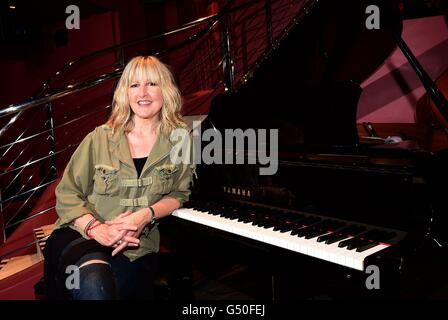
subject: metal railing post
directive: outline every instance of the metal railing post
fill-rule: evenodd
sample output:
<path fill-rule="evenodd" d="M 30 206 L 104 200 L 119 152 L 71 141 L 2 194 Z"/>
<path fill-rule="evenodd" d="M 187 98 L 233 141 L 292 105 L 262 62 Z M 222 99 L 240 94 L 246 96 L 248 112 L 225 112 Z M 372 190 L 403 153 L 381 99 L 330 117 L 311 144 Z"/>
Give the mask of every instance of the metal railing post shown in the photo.
<path fill-rule="evenodd" d="M 56 143 L 54 125 L 52 102 L 51 101 L 46 104 L 48 119 L 46 123 L 47 126 L 49 130 L 49 134 L 47 138 L 49 142 L 49 153 L 47 154 L 51 155 L 50 160 L 52 175 L 51 177 L 54 179 L 57 178 L 58 171 L 57 173 L 56 154 L 55 155 L 56 150 Z"/>
<path fill-rule="evenodd" d="M 2 189 L 0 187 L 0 233 L 1 231 L 0 240 L 0 245 L 2 245 L 5 241 L 6 243 L 6 233 L 4 220 L 3 203 L 2 193 Z"/>
<path fill-rule="evenodd" d="M 232 55 L 231 50 L 231 46 L 230 25 L 229 27 L 230 21 L 230 17 L 228 16 L 223 20 L 226 21 L 222 24 L 221 33 L 222 45 L 223 61 L 223 65 L 224 87 L 225 91 L 229 91 L 232 92 L 234 88 L 234 67 Z"/>

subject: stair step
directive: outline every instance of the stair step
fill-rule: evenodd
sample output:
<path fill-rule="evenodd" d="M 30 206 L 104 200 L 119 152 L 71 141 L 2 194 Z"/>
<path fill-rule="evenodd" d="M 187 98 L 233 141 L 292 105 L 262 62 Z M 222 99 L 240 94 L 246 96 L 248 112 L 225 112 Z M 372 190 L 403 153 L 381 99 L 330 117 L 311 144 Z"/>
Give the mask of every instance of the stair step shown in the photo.
<path fill-rule="evenodd" d="M 31 254 L 27 255 L 14 257 L 7 259 L 2 260 L 0 263 L 0 280 L 2 280 L 21 271 L 26 269 L 43 260 L 40 255 L 36 254 Z"/>
<path fill-rule="evenodd" d="M 50 225 L 41 226 L 41 227 L 33 229 L 34 233 L 35 240 L 37 240 L 36 245 L 36 251 L 39 256 L 43 259 L 43 251 L 45 247 L 46 243 L 47 236 L 49 236 L 53 230 L 54 228 L 54 224 L 50 224 Z"/>
<path fill-rule="evenodd" d="M 45 225 L 38 228 L 33 229 L 34 235 L 35 240 L 37 240 L 36 245 L 36 253 L 4 259 L 0 263 L 0 280 L 4 279 L 10 276 L 34 265 L 35 264 L 44 260 L 43 251 L 45 247 L 47 236 L 50 235 L 54 228 L 54 223 L 49 225 Z"/>

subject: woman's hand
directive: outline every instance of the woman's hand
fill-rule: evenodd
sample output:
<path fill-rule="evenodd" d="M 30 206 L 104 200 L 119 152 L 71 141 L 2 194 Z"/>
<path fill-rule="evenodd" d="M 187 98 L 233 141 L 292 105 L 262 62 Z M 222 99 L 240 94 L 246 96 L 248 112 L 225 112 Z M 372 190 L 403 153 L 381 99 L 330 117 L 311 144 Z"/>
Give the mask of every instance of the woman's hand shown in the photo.
<path fill-rule="evenodd" d="M 149 221 L 149 208 L 143 208 L 131 214 L 128 214 L 128 211 L 119 215 L 118 217 L 113 220 L 106 221 L 105 224 L 111 227 L 115 227 L 119 228 L 124 229 L 129 226 L 133 226 L 135 230 L 128 230 L 123 237 L 117 240 L 115 249 L 112 253 L 112 257 L 113 256 L 128 246 L 135 246 L 135 241 L 127 241 L 130 239 L 138 239 L 142 231 L 146 225 Z M 120 239 L 123 242 L 119 242 Z"/>
<path fill-rule="evenodd" d="M 137 231 L 137 227 L 133 225 L 125 223 L 111 225 L 107 224 L 101 224 L 92 229 L 89 233 L 96 241 L 105 246 L 113 247 L 117 247 L 117 243 L 121 241 L 126 242 L 133 246 L 138 246 L 139 242 L 138 238 L 132 235 Z M 123 217 L 128 216 L 132 213 L 128 211 L 120 215 Z"/>

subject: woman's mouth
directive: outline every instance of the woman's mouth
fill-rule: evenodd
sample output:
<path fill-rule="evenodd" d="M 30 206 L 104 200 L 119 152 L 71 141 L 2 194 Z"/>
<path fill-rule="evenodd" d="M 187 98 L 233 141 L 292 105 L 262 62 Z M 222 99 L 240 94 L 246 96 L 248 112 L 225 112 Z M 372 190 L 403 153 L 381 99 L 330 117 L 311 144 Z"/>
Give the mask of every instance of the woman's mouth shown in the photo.
<path fill-rule="evenodd" d="M 146 106 L 151 104 L 153 102 L 149 100 L 141 100 L 137 102 L 138 104 L 139 105 Z"/>

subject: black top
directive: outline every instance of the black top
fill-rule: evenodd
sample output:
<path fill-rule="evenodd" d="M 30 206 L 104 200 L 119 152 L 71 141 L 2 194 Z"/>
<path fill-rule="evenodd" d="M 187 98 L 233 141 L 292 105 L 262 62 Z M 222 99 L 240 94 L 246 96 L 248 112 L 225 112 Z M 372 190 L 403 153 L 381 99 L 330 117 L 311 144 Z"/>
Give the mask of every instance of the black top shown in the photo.
<path fill-rule="evenodd" d="M 140 175 L 146 162 L 147 157 L 142 157 L 144 158 L 133 158 L 134 164 L 137 171 L 137 176 L 140 177 Z"/>

